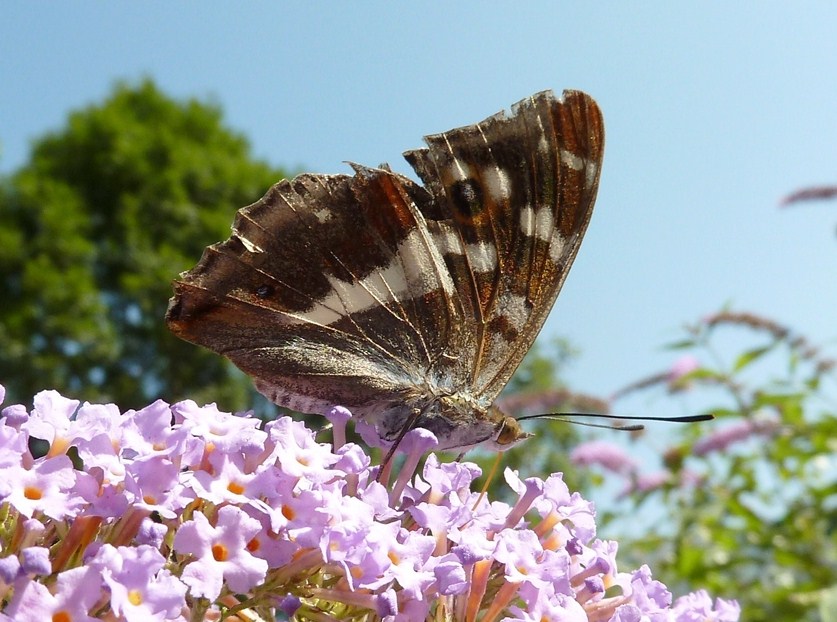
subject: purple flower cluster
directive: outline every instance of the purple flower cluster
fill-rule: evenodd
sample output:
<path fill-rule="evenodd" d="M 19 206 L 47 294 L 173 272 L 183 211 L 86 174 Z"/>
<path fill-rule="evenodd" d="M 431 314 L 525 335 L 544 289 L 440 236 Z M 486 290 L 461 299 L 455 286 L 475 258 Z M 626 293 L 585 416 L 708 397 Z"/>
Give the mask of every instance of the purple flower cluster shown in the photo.
<path fill-rule="evenodd" d="M 752 418 L 737 422 L 718 429 L 696 442 L 694 446 L 693 451 L 696 456 L 705 456 L 711 453 L 725 451 L 731 446 L 754 437 L 763 436 L 770 437 L 781 431 L 781 425 L 778 418 L 767 415 L 757 415 Z"/>
<path fill-rule="evenodd" d="M 373 464 L 361 446 L 345 442 L 346 409 L 333 409 L 334 445 L 318 443 L 305 425 L 285 417 L 264 425 L 252 417 L 231 415 L 187 400 L 170 406 L 160 400 L 140 410 L 122 413 L 113 405 L 82 404 L 48 390 L 36 395 L 32 412 L 19 404 L 4 408 L 0 429 L 0 620 L 125 621 L 272 620 L 279 614 L 295 620 L 330 620 L 595 621 L 737 621 L 738 606 L 697 592 L 674 601 L 664 585 L 653 579 L 647 566 L 629 573 L 616 570 L 616 542 L 596 540 L 593 508 L 556 475 L 523 480 L 508 470 L 505 479 L 519 497 L 514 506 L 492 501 L 470 489 L 480 470 L 470 463 L 441 463 L 431 454 L 419 474 L 415 469 L 436 440 L 423 429 L 409 433 L 402 444 L 403 462 L 396 474 Z M 44 440 L 49 448 L 39 458 L 30 453 L 30 440 Z"/>

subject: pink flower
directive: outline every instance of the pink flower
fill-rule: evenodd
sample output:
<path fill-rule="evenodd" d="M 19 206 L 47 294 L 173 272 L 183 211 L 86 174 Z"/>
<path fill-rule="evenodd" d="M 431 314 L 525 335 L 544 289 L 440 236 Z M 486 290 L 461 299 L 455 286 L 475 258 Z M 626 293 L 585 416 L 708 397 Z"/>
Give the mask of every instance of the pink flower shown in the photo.
<path fill-rule="evenodd" d="M 111 609 L 128 622 L 164 621 L 174 619 L 180 612 L 187 587 L 168 570 L 163 568 L 167 561 L 159 551 L 147 545 L 135 547 L 114 547 L 106 543 L 91 561 L 90 565 L 100 570 L 104 581 L 110 591 Z"/>
<path fill-rule="evenodd" d="M 73 489 L 76 484 L 77 477 L 71 461 L 67 456 L 61 455 L 38 462 L 29 469 L 21 467 L 11 467 L 0 470 L 0 479 L 15 482 L 10 493 L 4 500 L 10 504 L 22 515 L 30 518 L 38 511 L 54 519 L 61 519 L 75 514 L 82 502 Z"/>
<path fill-rule="evenodd" d="M 89 615 L 89 610 L 101 595 L 101 578 L 97 570 L 91 567 L 79 567 L 59 573 L 52 591 L 42 584 L 32 579 L 18 586 L 11 602 L 4 612 L 13 620 L 25 621 L 72 620 L 72 622 L 96 622 L 96 619 Z"/>
<path fill-rule="evenodd" d="M 669 369 L 669 382 L 675 382 L 684 376 L 692 372 L 701 367 L 700 362 L 694 357 L 690 355 L 684 355 L 676 360 Z"/>
<path fill-rule="evenodd" d="M 571 453 L 570 458 L 573 463 L 580 466 L 598 465 L 612 472 L 624 475 L 635 471 L 637 465 L 634 460 L 627 455 L 621 447 L 606 441 L 590 441 L 577 446 Z"/>
<path fill-rule="evenodd" d="M 175 535 L 174 548 L 177 552 L 192 555 L 195 559 L 184 568 L 181 578 L 191 589 L 191 594 L 215 600 L 221 593 L 224 582 L 235 592 L 246 592 L 264 579 L 268 567 L 267 562 L 252 555 L 247 549 L 247 544 L 261 529 L 260 523 L 235 506 L 224 506 L 217 512 L 217 523 L 214 527 L 203 514 L 195 513 L 193 519 L 183 524 Z"/>
<path fill-rule="evenodd" d="M 779 429 L 779 424 L 776 420 L 767 418 L 755 418 L 747 420 L 743 420 L 716 430 L 696 442 L 693 447 L 693 453 L 699 457 L 717 451 L 723 451 L 732 445 L 757 435 L 771 435 Z"/>

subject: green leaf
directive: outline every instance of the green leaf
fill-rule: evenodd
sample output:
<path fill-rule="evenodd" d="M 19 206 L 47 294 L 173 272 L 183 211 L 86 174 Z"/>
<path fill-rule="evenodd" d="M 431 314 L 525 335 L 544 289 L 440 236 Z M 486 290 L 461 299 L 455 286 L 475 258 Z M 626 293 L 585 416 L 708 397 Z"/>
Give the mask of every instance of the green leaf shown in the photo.
<path fill-rule="evenodd" d="M 772 345 L 750 349 L 744 352 L 738 356 L 733 365 L 733 371 L 739 371 L 751 364 L 775 348 L 773 344 Z"/>
<path fill-rule="evenodd" d="M 693 339 L 686 339 L 682 340 L 663 345 L 663 349 L 670 350 L 677 350 L 690 349 L 695 347 L 698 343 Z"/>

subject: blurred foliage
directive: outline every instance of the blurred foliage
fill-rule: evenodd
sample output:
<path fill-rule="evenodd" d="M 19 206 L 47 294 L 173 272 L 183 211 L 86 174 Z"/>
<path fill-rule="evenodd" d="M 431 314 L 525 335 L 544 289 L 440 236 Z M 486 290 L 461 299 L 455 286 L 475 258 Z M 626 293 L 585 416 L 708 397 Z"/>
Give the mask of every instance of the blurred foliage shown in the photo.
<path fill-rule="evenodd" d="M 561 377 L 561 373 L 569 366 L 579 353 L 566 338 L 558 336 L 549 340 L 539 339 L 532 346 L 519 367 L 503 391 L 504 396 L 532 393 L 566 387 Z"/>
<path fill-rule="evenodd" d="M 253 158 L 246 138 L 224 126 L 220 107 L 195 100 L 176 101 L 163 94 L 149 79 L 135 85 L 119 84 L 105 102 L 71 113 L 64 127 L 35 141 L 29 161 L 0 186 L 0 269 L 4 291 L 0 314 L 0 375 L 11 400 L 28 401 L 35 392 L 47 387 L 90 401 L 115 401 L 122 407 L 139 407 L 162 395 L 171 401 L 188 396 L 200 402 L 219 401 L 227 408 L 243 409 L 252 402 L 250 382 L 217 355 L 178 340 L 168 333 L 163 321 L 173 277 L 196 263 L 206 245 L 228 237 L 235 210 L 256 200 L 285 173 Z"/>
<path fill-rule="evenodd" d="M 723 311 L 688 329 L 687 338 L 671 347 L 714 362 L 696 366 L 676 379 L 663 374 L 654 378 L 675 393 L 690 392 L 689 398 L 707 397 L 717 422 L 683 427 L 683 438 L 665 454 L 667 477 L 654 485 L 641 484 L 641 474 L 633 473 L 626 508 L 600 514 L 601 525 L 626 525 L 619 534 L 620 552 L 630 564 L 647 563 L 670 588 L 681 593 L 700 587 L 717 596 L 740 600 L 743 620 L 754 622 L 782 620 L 817 621 L 837 587 L 837 421 L 833 400 L 834 362 L 784 326 L 754 314 Z M 637 382 L 632 389 L 646 391 L 656 383 Z M 737 353 L 727 346 L 735 340 Z M 647 523 L 635 518 L 651 515 Z"/>

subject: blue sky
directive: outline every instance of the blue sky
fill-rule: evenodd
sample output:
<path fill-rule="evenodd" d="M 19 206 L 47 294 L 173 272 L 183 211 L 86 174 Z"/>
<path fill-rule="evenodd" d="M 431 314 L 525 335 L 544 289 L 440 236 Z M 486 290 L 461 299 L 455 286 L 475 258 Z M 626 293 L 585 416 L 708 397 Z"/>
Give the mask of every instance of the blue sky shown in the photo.
<path fill-rule="evenodd" d="M 538 90 L 576 88 L 594 95 L 603 110 L 608 135 L 598 205 L 584 244 L 544 333 L 566 335 L 583 353 L 566 375 L 574 388 L 604 395 L 631 381 L 669 366 L 676 356 L 660 346 L 680 337 L 679 327 L 725 305 L 769 315 L 822 343 L 833 342 L 837 327 L 835 275 L 837 204 L 821 203 L 780 211 L 779 198 L 800 186 L 837 182 L 837 4 L 825 2 L 581 3 L 558 2 L 366 3 L 193 3 L 145 2 L 33 3 L 8 0 L 0 8 L 0 172 L 9 173 L 25 161 L 30 140 L 62 125 L 69 110 L 104 99 L 116 80 L 152 76 L 170 95 L 210 97 L 223 107 L 229 124 L 249 136 L 256 154 L 275 164 L 318 172 L 347 172 L 346 159 L 372 165 L 385 161 L 406 173 L 401 151 L 420 146 L 422 135 L 477 121 Z"/>

